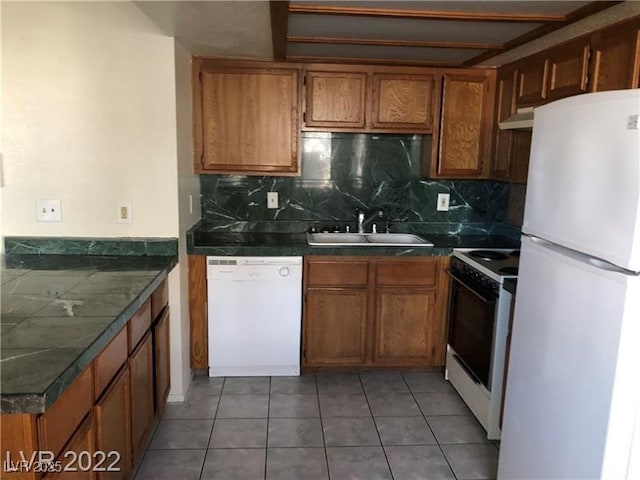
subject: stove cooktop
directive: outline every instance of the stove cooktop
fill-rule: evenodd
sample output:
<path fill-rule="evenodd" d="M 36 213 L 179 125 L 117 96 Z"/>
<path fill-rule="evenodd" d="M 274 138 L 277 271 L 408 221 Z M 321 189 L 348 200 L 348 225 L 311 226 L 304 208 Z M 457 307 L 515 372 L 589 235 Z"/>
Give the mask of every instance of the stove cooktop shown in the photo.
<path fill-rule="evenodd" d="M 506 278 L 510 278 L 517 277 L 520 251 L 512 249 L 454 249 L 453 255 L 493 279 L 500 282 Z"/>

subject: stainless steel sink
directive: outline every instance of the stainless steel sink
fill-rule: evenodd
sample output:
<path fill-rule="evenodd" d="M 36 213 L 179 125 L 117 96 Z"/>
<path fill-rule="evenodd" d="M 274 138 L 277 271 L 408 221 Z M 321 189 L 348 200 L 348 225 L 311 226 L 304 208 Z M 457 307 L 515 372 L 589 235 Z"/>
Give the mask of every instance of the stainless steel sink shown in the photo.
<path fill-rule="evenodd" d="M 345 233 L 306 233 L 309 246 L 348 246 L 352 247 L 359 246 L 384 246 L 388 247 L 393 246 L 430 247 L 434 244 L 416 235 L 401 233 L 367 233 L 363 234 Z"/>

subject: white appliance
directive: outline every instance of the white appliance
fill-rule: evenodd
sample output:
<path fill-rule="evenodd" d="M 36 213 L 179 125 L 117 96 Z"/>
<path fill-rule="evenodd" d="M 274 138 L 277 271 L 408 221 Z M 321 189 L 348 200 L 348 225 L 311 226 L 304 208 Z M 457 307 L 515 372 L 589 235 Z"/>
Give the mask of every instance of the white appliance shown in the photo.
<path fill-rule="evenodd" d="M 535 116 L 511 346 L 498 473 L 498 479 L 640 479 L 640 253 L 640 90 L 626 90 L 575 96 L 537 108 Z"/>
<path fill-rule="evenodd" d="M 207 261 L 209 376 L 267 376 L 300 375 L 301 304 L 302 300 L 302 257 L 241 257 L 209 256 Z"/>
<path fill-rule="evenodd" d="M 517 276 L 519 251 L 511 249 L 454 249 L 449 271 L 451 279 L 445 375 L 486 431 L 489 439 L 500 439 L 500 416 L 502 403 L 504 366 L 512 294 L 503 288 L 504 279 Z"/>

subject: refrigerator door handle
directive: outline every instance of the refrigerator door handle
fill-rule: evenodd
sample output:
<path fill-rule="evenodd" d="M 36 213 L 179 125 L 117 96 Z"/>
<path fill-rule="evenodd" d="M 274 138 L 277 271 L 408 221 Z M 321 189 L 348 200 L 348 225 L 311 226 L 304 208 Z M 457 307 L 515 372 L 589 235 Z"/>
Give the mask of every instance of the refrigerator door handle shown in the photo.
<path fill-rule="evenodd" d="M 571 258 L 576 261 L 599 269 L 621 274 L 635 276 L 639 273 L 629 270 L 628 270 L 601 259 L 564 247 L 532 235 L 523 234 L 533 243 L 542 247 Z"/>

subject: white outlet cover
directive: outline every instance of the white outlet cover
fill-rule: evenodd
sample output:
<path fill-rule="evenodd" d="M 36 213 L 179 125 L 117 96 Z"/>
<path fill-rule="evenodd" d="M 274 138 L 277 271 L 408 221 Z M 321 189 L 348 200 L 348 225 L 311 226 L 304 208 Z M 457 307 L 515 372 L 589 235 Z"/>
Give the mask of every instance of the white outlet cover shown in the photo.
<path fill-rule="evenodd" d="M 450 194 L 446 193 L 440 193 L 438 194 L 437 203 L 437 211 L 448 211 L 449 209 Z"/>
<path fill-rule="evenodd" d="M 132 224 L 132 208 L 130 203 L 118 203 L 116 206 L 116 222 L 122 224 Z"/>
<path fill-rule="evenodd" d="M 37 221 L 42 222 L 62 222 L 61 201 L 57 199 L 50 199 L 48 200 L 36 200 L 36 215 Z"/>

